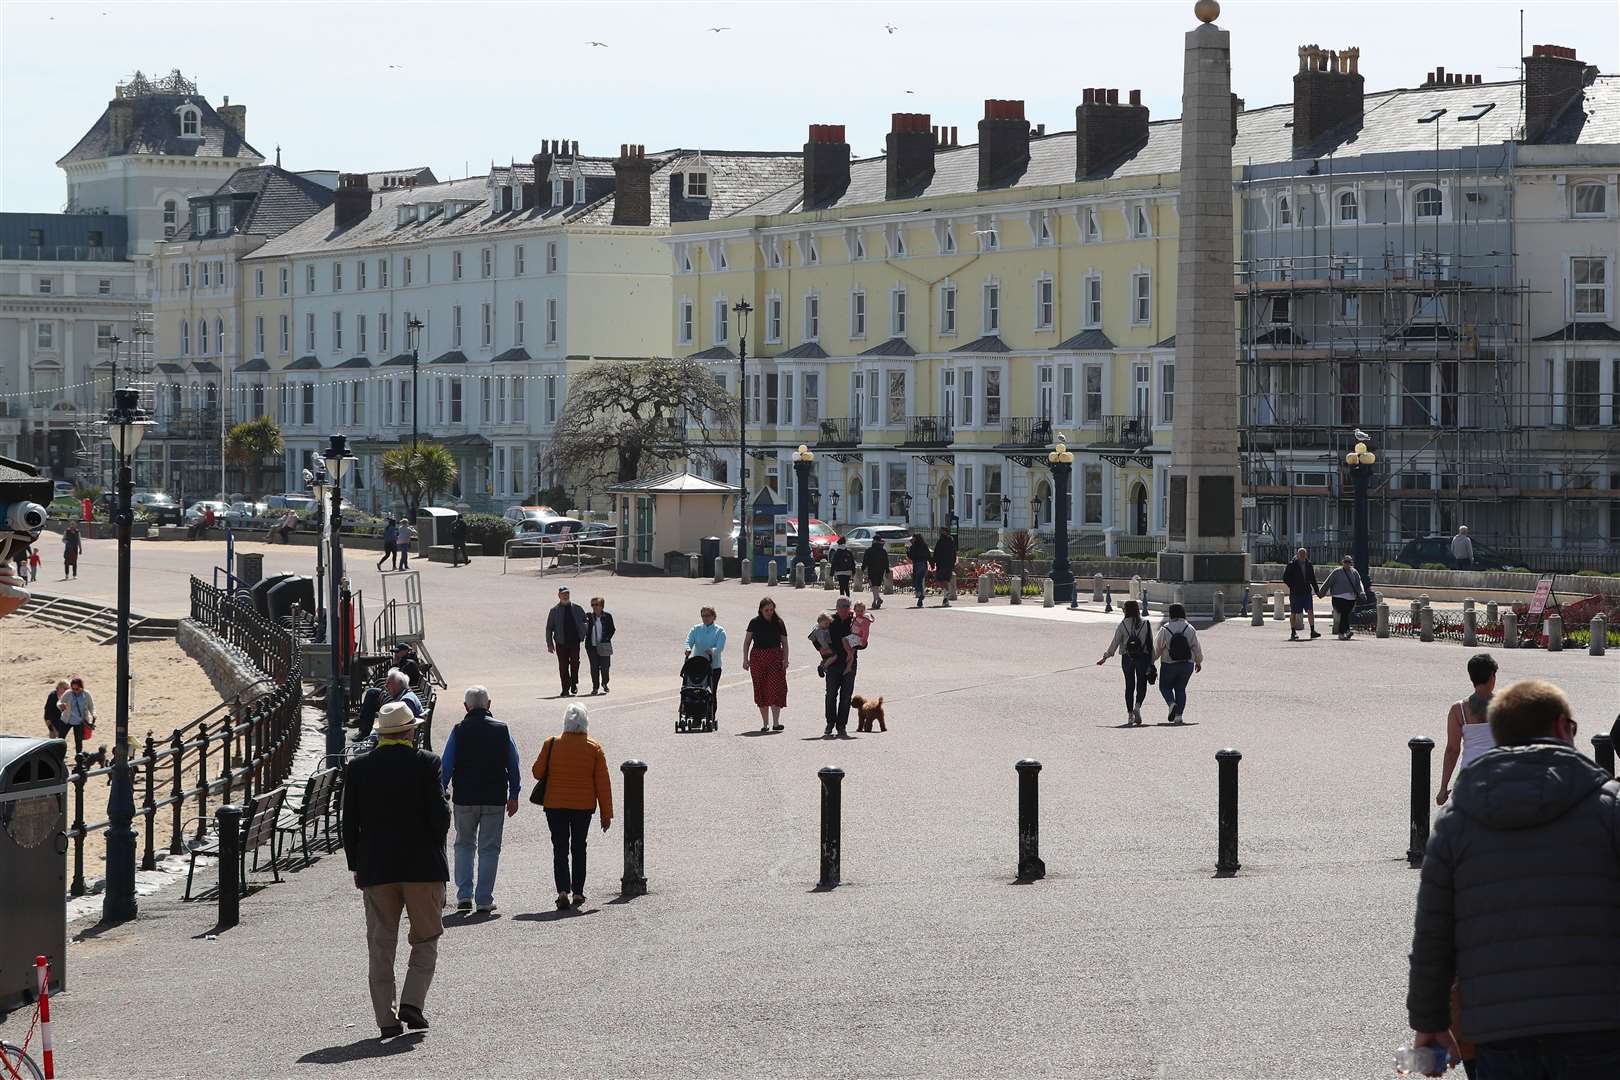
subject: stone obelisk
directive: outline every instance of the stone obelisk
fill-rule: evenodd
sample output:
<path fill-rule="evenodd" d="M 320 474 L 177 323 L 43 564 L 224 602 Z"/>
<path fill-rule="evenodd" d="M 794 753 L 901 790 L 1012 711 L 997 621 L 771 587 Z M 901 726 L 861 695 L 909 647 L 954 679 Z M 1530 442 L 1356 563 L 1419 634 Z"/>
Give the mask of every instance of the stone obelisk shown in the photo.
<path fill-rule="evenodd" d="M 1185 35 L 1175 353 L 1176 397 L 1168 496 L 1168 544 L 1158 557 L 1158 575 L 1192 612 L 1211 612 L 1214 592 L 1222 588 L 1231 599 L 1247 579 L 1247 557 L 1241 527 L 1237 417 L 1237 368 L 1233 289 L 1234 231 L 1233 215 L 1232 110 L 1229 34 L 1214 24 L 1220 9 L 1215 0 L 1199 0 L 1194 10 L 1202 25 Z"/>

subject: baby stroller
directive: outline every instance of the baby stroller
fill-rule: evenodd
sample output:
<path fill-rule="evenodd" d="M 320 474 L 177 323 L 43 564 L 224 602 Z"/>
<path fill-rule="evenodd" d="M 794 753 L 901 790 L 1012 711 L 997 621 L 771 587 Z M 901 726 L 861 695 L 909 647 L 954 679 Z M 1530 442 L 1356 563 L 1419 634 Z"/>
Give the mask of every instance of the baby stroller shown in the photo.
<path fill-rule="evenodd" d="M 710 683 L 712 665 L 706 657 L 693 656 L 685 660 L 681 669 L 681 682 L 678 717 L 675 729 L 677 733 L 690 732 L 708 732 L 718 729 L 715 714 L 715 698 Z"/>

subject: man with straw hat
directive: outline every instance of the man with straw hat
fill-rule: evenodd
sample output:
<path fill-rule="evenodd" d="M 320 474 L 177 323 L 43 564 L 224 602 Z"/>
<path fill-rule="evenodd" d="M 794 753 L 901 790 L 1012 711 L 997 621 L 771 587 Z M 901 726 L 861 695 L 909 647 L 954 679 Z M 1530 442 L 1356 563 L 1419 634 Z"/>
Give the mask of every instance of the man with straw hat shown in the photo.
<path fill-rule="evenodd" d="M 376 717 L 377 746 L 348 764 L 344 788 L 343 841 L 347 862 L 364 897 L 369 957 L 369 986 L 376 1019 L 383 1038 L 402 1035 L 405 1025 L 416 1031 L 429 1027 L 422 1010 L 435 968 L 449 873 L 445 847 L 451 816 L 441 783 L 439 756 L 415 748 L 413 735 L 418 722 L 408 705 L 397 701 L 383 704 Z M 408 915 L 410 954 L 396 1013 L 395 962 L 401 913 Z"/>

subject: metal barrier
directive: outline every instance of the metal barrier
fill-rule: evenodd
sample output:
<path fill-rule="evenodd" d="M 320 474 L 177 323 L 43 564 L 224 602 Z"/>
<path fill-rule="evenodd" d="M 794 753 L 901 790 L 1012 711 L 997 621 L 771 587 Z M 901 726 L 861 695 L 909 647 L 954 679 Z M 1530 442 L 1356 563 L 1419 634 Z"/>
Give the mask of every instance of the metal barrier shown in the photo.
<path fill-rule="evenodd" d="M 551 569 L 560 570 L 566 568 L 568 552 L 573 551 L 575 570 L 584 568 L 588 556 L 596 564 L 607 566 L 613 572 L 616 568 L 616 554 L 620 534 L 613 532 L 591 536 L 583 534 L 564 538 L 542 537 L 515 537 L 506 541 L 503 547 L 503 575 L 507 573 L 513 549 L 539 549 L 540 553 L 537 559 L 539 576 L 546 576 L 548 558 L 552 560 Z"/>

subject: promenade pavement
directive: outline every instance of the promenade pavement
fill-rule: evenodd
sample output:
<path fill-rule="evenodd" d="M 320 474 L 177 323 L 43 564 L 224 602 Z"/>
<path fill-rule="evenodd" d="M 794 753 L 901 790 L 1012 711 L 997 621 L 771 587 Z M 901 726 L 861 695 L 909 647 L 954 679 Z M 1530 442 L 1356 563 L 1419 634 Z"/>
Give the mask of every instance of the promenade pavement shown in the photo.
<path fill-rule="evenodd" d="M 584 699 L 611 762 L 647 760 L 647 896 L 617 904 L 622 835 L 592 830 L 590 902 L 580 915 L 555 914 L 544 819 L 526 803 L 508 826 L 494 918 L 449 918 L 424 1035 L 378 1043 L 366 998 L 362 908 L 339 854 L 245 899 L 241 925 L 211 940 L 213 905 L 145 898 L 140 923 L 95 934 L 70 948 L 70 991 L 52 1007 L 62 1075 L 137 1077 L 329 1076 L 930 1077 L 1026 1076 L 1238 1080 L 1385 1077 L 1404 1028 L 1405 957 L 1417 874 L 1406 867 L 1409 736 L 1442 737 L 1445 708 L 1468 689 L 1459 645 L 1365 638 L 1287 644 L 1283 625 L 1229 622 L 1204 632 L 1205 670 L 1193 679 L 1186 727 L 1168 728 L 1155 691 L 1142 728 L 1125 729 L 1118 661 L 1096 668 L 1114 619 L 999 603 L 917 611 L 898 593 L 880 611 L 856 692 L 886 698 L 889 732 L 823 742 L 819 686 L 803 634 L 833 593 L 775 588 L 794 647 L 785 734 L 761 736 L 740 658 L 742 631 L 765 586 L 589 575 L 569 578 L 577 601 L 604 594 L 619 626 L 612 696 Z M 493 558 L 464 568 L 422 565 L 430 646 L 452 682 L 437 729 L 446 732 L 466 684 L 486 683 L 527 764 L 560 721 L 556 668 L 540 637 L 557 578 L 526 568 L 504 578 Z M 701 604 L 714 604 L 729 631 L 718 734 L 673 733 L 680 645 Z M 1585 738 L 1613 717 L 1614 657 L 1500 651 L 1503 679 L 1548 676 L 1570 691 Z M 187 574 L 210 566 L 221 543 L 139 545 L 134 603 L 153 614 L 181 612 Z M 1241 874 L 1215 879 L 1215 750 L 1242 749 Z M 817 894 L 818 767 L 844 767 L 844 887 Z M 1016 886 L 1016 759 L 1041 759 L 1043 882 Z M 111 597 L 111 545 L 92 542 L 73 593 Z M 268 548 L 267 569 L 309 567 L 310 549 Z M 374 597 L 377 575 L 357 560 L 356 581 Z"/>

